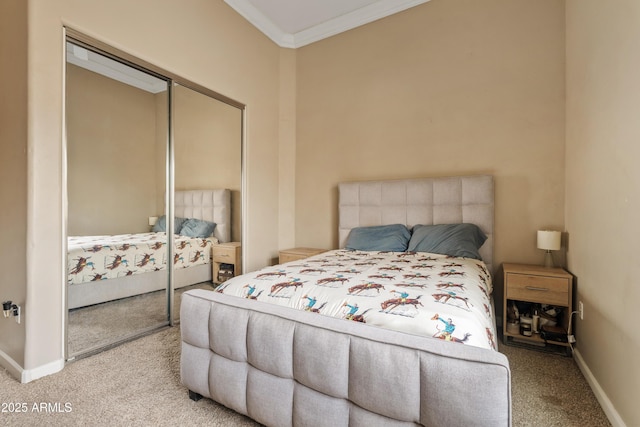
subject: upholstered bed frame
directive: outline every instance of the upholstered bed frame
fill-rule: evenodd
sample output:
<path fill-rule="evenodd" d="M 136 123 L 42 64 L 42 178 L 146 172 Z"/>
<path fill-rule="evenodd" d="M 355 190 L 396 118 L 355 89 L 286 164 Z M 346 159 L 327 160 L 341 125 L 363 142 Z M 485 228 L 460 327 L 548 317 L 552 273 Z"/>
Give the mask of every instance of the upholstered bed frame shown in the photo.
<path fill-rule="evenodd" d="M 180 314 L 182 339 L 181 379 L 194 400 L 205 396 L 269 426 L 374 426 L 444 425 L 511 426 L 511 401 L 510 372 L 507 358 L 499 352 L 394 331 L 209 291 L 194 290 L 183 294 Z M 340 184 L 340 246 L 351 228 L 360 225 L 475 222 L 493 240 L 493 179 L 489 176 Z"/>
<path fill-rule="evenodd" d="M 231 241 L 231 207 L 230 190 L 226 189 L 216 189 L 212 190 L 201 190 L 175 191 L 174 200 L 174 217 L 195 218 L 213 222 L 217 224 L 213 234 L 218 239 L 220 243 L 225 243 Z"/>
<path fill-rule="evenodd" d="M 493 274 L 494 194 L 492 175 L 471 176 L 382 181 L 352 182 L 339 184 L 339 247 L 343 247 L 352 228 L 357 227 L 390 224 L 404 224 L 410 228 L 417 224 L 426 224 L 474 223 L 488 236 L 479 252 L 489 271 Z"/>
<path fill-rule="evenodd" d="M 166 289 L 167 283 L 167 270 L 158 271 L 95 282 L 81 283 L 68 286 L 68 308 L 72 309 L 159 290 Z M 231 212 L 230 191 L 226 189 L 176 191 L 174 198 L 174 216 L 179 217 L 200 219 L 217 223 L 213 234 L 221 243 L 230 241 L 231 227 Z M 174 270 L 174 289 L 202 282 L 211 281 L 212 277 L 211 263 Z"/>

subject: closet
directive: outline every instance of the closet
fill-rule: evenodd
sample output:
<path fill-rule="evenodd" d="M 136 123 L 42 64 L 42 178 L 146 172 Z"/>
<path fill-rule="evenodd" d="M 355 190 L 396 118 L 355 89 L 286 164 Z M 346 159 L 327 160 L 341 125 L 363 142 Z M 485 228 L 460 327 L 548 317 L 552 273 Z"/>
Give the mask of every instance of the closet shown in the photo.
<path fill-rule="evenodd" d="M 204 239 L 182 243 L 182 236 L 166 231 L 179 226 L 182 219 L 174 216 L 175 191 L 225 189 L 229 195 L 230 240 L 242 243 L 242 166 L 244 106 L 209 89 L 188 81 L 77 32 L 67 29 L 65 83 L 66 190 L 67 274 L 67 297 L 66 352 L 68 360 L 95 353 L 179 321 L 179 297 L 182 291 L 196 287 L 212 289 L 210 277 L 203 279 L 201 275 L 177 289 L 176 269 L 190 259 L 204 261 L 205 257 L 196 244 L 204 244 Z M 195 247 L 191 252 L 175 250 L 182 245 Z M 204 273 L 211 266 L 199 265 Z"/>

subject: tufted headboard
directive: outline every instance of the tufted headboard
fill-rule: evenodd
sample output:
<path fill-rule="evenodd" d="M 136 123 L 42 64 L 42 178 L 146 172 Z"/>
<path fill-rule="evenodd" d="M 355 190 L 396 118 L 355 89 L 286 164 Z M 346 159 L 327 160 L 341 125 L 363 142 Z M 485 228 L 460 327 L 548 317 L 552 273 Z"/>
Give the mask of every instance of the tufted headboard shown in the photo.
<path fill-rule="evenodd" d="M 231 229 L 231 209 L 230 190 L 226 189 L 215 189 L 213 190 L 201 190 L 175 191 L 174 202 L 174 214 L 176 217 L 191 218 L 195 218 L 213 222 L 217 224 L 213 235 L 222 243 L 230 241 Z"/>
<path fill-rule="evenodd" d="M 339 184 L 339 247 L 344 247 L 350 231 L 353 227 L 395 224 L 404 224 L 410 228 L 417 224 L 435 224 L 472 223 L 478 225 L 488 238 L 479 251 L 489 270 L 493 275 L 494 207 L 494 194 L 493 177 L 489 175 L 378 181 L 350 182 Z"/>

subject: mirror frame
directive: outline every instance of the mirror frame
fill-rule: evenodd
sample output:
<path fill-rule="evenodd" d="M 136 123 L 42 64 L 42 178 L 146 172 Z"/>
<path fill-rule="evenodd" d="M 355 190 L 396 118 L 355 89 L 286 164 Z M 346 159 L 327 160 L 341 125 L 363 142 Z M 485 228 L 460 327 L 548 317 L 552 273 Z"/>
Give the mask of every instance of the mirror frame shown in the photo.
<path fill-rule="evenodd" d="M 242 247 L 241 255 L 244 260 L 246 253 L 246 204 L 247 197 L 246 184 L 246 118 L 247 110 L 246 105 L 235 100 L 152 64 L 69 27 L 63 26 L 63 43 L 69 42 L 79 45 L 137 69 L 167 81 L 169 110 L 168 111 L 168 134 L 165 179 L 166 179 L 165 210 L 167 217 L 167 229 L 172 230 L 174 226 L 175 163 L 174 154 L 174 107 L 173 91 L 176 84 L 195 91 L 231 106 L 239 109 L 241 114 L 241 151 L 240 155 L 241 187 L 241 208 L 240 217 L 241 243 Z M 66 99 L 64 88 L 66 80 L 66 48 L 63 48 L 63 125 L 63 183 L 67 181 L 67 164 L 66 160 L 67 140 L 66 115 Z M 174 268 L 167 268 L 167 291 L 172 297 L 167 299 L 167 321 L 169 326 L 175 326 L 174 313 Z M 67 285 L 66 276 L 63 289 L 65 305 L 64 342 L 65 360 L 70 361 L 76 359 L 69 354 L 68 341 L 68 326 Z M 65 238 L 63 251 L 67 251 L 68 194 L 66 184 L 63 188 L 64 224 L 63 234 Z M 167 259 L 171 259 L 173 255 L 174 233 L 168 233 L 167 250 Z M 104 346 L 105 349 L 121 343 L 120 342 Z M 124 340 L 126 341 L 137 338 L 137 334 Z M 66 257 L 65 255 L 63 270 L 66 271 Z M 244 273 L 244 261 L 242 267 L 240 274 Z M 150 332 L 145 330 L 141 334 Z"/>

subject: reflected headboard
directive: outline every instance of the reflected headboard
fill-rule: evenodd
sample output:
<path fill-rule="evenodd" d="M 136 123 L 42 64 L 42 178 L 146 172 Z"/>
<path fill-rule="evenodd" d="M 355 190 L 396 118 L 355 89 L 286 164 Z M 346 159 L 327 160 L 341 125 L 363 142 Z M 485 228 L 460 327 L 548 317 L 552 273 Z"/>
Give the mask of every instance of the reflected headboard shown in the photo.
<path fill-rule="evenodd" d="M 450 177 L 379 181 L 349 182 L 339 184 L 339 247 L 344 248 L 350 230 L 355 227 L 394 224 L 403 224 L 410 228 L 417 224 L 437 224 L 470 223 L 478 225 L 488 238 L 478 252 L 493 275 L 494 205 L 494 193 L 493 176 L 487 175 Z"/>
<path fill-rule="evenodd" d="M 214 230 L 214 236 L 222 243 L 230 241 L 231 229 L 231 209 L 230 190 L 226 189 L 216 189 L 212 190 L 201 190 L 175 191 L 174 204 L 174 214 L 176 217 L 189 218 L 195 218 L 213 222 L 217 224 Z"/>

